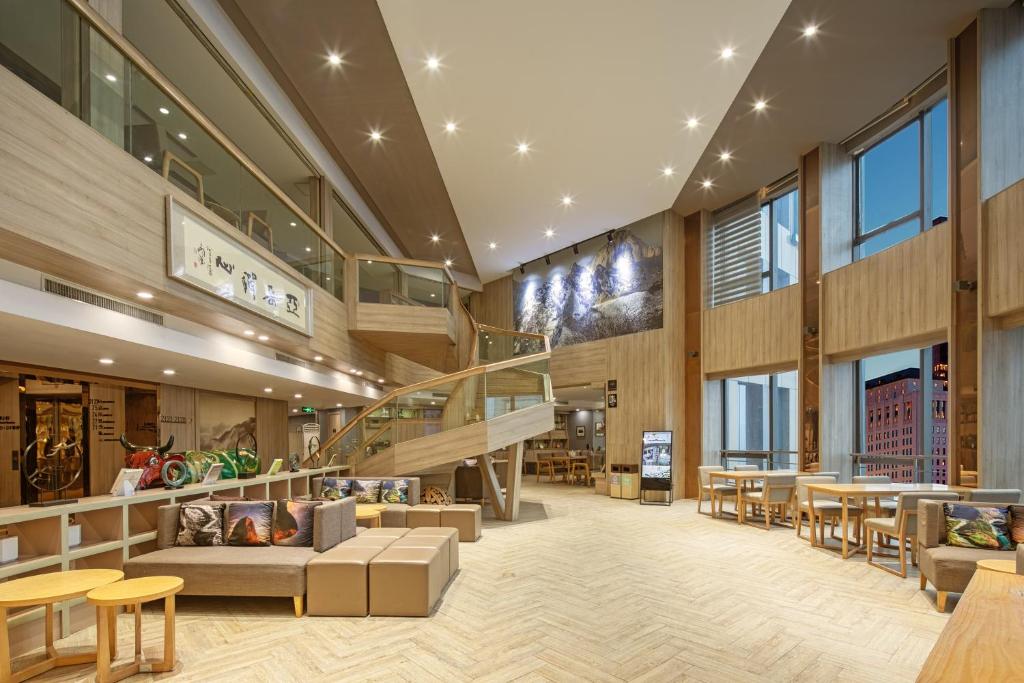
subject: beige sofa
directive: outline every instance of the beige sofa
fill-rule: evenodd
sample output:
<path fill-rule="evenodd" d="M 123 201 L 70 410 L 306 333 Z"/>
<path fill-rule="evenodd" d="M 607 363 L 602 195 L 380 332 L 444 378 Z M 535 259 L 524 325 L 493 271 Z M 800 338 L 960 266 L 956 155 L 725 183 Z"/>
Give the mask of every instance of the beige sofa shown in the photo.
<path fill-rule="evenodd" d="M 941 501 L 921 501 L 919 505 L 918 528 L 920 586 L 923 591 L 929 582 L 936 588 L 936 609 L 945 612 L 948 592 L 963 593 L 974 574 L 978 560 L 986 559 L 1005 560 L 1016 560 L 1018 574 L 1024 570 L 1024 545 L 1020 546 L 1015 554 L 1011 551 L 959 547 L 946 544 L 946 521 Z M 961 502 L 957 504 L 975 507 L 992 507 L 992 503 Z"/>
<path fill-rule="evenodd" d="M 178 529 L 180 504 L 165 505 L 158 508 L 157 531 L 157 550 L 131 558 L 124 565 L 125 579 L 167 574 L 184 578 L 183 595 L 259 596 L 264 597 L 293 597 L 296 616 L 302 616 L 303 598 L 306 592 L 306 565 L 324 552 L 356 535 L 355 499 L 346 499 L 318 505 L 314 511 L 313 547 L 274 546 L 244 547 L 223 545 L 215 546 L 175 546 Z"/>
<path fill-rule="evenodd" d="M 416 477 L 336 477 L 340 479 L 349 479 L 353 481 L 397 481 L 404 480 L 409 482 L 408 495 L 408 504 L 385 503 L 386 508 L 381 515 L 381 527 L 402 528 L 406 527 L 406 514 L 410 507 L 420 503 L 420 479 Z M 320 494 L 323 477 L 315 477 L 312 481 L 312 497 L 316 499 Z"/>

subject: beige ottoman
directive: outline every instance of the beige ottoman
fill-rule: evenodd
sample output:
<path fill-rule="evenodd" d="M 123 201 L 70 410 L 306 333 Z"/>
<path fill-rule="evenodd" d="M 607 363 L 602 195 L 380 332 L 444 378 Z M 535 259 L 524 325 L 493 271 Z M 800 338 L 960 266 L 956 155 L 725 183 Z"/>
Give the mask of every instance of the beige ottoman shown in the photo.
<path fill-rule="evenodd" d="M 395 539 L 390 548 L 432 548 L 437 550 L 441 555 L 441 563 L 443 571 L 445 575 L 445 584 L 454 572 L 450 564 L 450 559 L 449 542 L 447 538 L 436 536 L 407 536 L 399 539 Z"/>
<path fill-rule="evenodd" d="M 383 548 L 353 546 L 346 542 L 320 554 L 309 562 L 306 567 L 307 597 L 307 613 L 312 616 L 354 616 L 365 617 L 368 613 L 368 570 L 371 560 L 381 552 Z"/>
<path fill-rule="evenodd" d="M 406 526 L 413 529 L 420 527 L 437 527 L 441 526 L 440 517 L 442 506 L 424 504 L 409 507 L 406 516 Z"/>
<path fill-rule="evenodd" d="M 459 569 L 459 534 L 457 529 L 450 527 L 422 527 L 417 529 L 412 529 L 403 539 L 407 540 L 417 537 L 433 537 L 444 538 L 448 540 L 447 548 L 449 555 L 449 571 L 450 575 L 454 575 Z"/>
<path fill-rule="evenodd" d="M 443 506 L 440 510 L 440 520 L 437 526 L 456 528 L 459 532 L 459 541 L 464 542 L 474 542 L 481 537 L 481 506 L 476 504 L 454 504 L 449 506 Z"/>
<path fill-rule="evenodd" d="M 405 536 L 411 529 L 402 527 L 398 528 L 386 528 L 378 528 L 366 529 L 361 536 L 364 537 L 376 537 L 399 538 Z"/>
<path fill-rule="evenodd" d="M 391 545 L 395 538 L 388 536 L 376 536 L 360 535 L 340 544 L 349 547 L 371 547 L 381 549 L 385 548 Z"/>
<path fill-rule="evenodd" d="M 439 598 L 448 577 L 443 570 L 441 553 L 437 548 L 389 547 L 372 559 L 369 566 L 369 614 L 375 616 L 429 616 L 431 610 Z"/>

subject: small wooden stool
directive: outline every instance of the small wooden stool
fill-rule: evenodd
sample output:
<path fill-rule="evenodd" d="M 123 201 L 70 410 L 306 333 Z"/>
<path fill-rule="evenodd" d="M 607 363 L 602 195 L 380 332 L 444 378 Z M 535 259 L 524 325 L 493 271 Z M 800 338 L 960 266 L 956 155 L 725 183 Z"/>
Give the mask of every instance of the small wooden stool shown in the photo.
<path fill-rule="evenodd" d="M 175 594 L 183 589 L 183 578 L 168 576 L 153 576 L 126 580 L 91 590 L 86 596 L 89 603 L 97 606 L 97 683 L 111 683 L 142 672 L 171 672 L 175 665 Z M 141 604 L 164 598 L 164 653 L 162 661 L 144 662 L 142 656 L 141 631 Z M 117 646 L 117 608 L 121 606 L 133 608 L 135 620 L 135 649 L 132 663 L 112 669 L 112 661 L 116 658 Z"/>
<path fill-rule="evenodd" d="M 59 666 L 70 666 L 97 661 L 97 653 L 92 651 L 64 655 L 55 648 L 53 639 L 54 621 L 54 604 L 79 597 L 98 587 L 121 581 L 123 574 L 121 570 L 103 569 L 89 569 L 47 573 L 11 580 L 0 585 L 0 683 L 18 683 Z M 12 671 L 7 620 L 7 612 L 10 608 L 45 605 L 45 647 L 47 658 L 18 671 Z"/>

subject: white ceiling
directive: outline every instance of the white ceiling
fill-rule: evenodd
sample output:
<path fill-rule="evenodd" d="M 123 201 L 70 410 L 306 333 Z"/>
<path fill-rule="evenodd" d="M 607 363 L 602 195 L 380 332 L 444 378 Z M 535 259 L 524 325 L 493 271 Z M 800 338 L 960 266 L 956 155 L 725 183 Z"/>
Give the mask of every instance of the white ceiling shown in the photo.
<path fill-rule="evenodd" d="M 489 281 L 545 253 L 669 208 L 789 4 L 789 0 L 557 0 L 518 0 L 514 2 L 466 2 L 462 0 L 377 0 L 482 281 Z M 424 66 L 428 54 L 440 57 L 441 69 L 433 73 Z M 721 60 L 719 51 L 727 45 L 737 50 L 732 60 Z M 524 140 L 533 150 L 525 156 L 518 155 L 514 146 Z M 566 210 L 559 201 L 565 193 L 574 196 L 576 204 Z M 690 131 L 684 123 L 689 116 L 699 117 L 700 127 Z M 449 119 L 456 122 L 460 130 L 450 135 L 443 128 Z M 673 177 L 662 176 L 664 166 L 674 167 Z M 554 239 L 543 237 L 547 227 L 555 229 Z"/>

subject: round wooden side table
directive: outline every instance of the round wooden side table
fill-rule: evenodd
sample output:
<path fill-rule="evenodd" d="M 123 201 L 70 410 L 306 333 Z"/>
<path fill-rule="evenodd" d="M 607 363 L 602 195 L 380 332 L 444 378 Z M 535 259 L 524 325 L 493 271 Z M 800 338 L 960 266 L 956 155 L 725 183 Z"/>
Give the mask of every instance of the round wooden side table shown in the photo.
<path fill-rule="evenodd" d="M 110 569 L 85 569 L 61 572 L 45 573 L 12 580 L 0 584 L 0 681 L 17 683 L 60 666 L 78 665 L 96 661 L 98 656 L 95 651 L 61 655 L 53 645 L 54 604 L 83 596 L 95 588 L 122 581 L 123 571 Z M 45 605 L 45 646 L 47 658 L 16 672 L 12 671 L 12 665 L 7 624 L 7 611 L 12 608 Z"/>
<path fill-rule="evenodd" d="M 175 594 L 182 590 L 184 583 L 182 578 L 170 576 L 153 576 L 126 580 L 91 590 L 86 596 L 89 603 L 97 606 L 97 683 L 111 683 L 142 672 L 171 672 L 175 665 Z M 141 638 L 141 604 L 157 600 L 164 599 L 164 648 L 162 661 L 143 662 Z M 117 607 L 134 607 L 135 627 L 135 640 L 134 657 L 131 663 L 112 668 L 112 662 L 116 657 L 117 631 Z"/>
<path fill-rule="evenodd" d="M 977 561 L 977 568 L 1012 574 L 1016 574 L 1016 560 L 1008 560 L 987 559 Z"/>
<path fill-rule="evenodd" d="M 381 514 L 388 506 L 381 504 L 356 504 L 356 516 L 357 522 L 368 520 L 370 523 L 370 528 L 379 528 L 381 525 Z"/>

